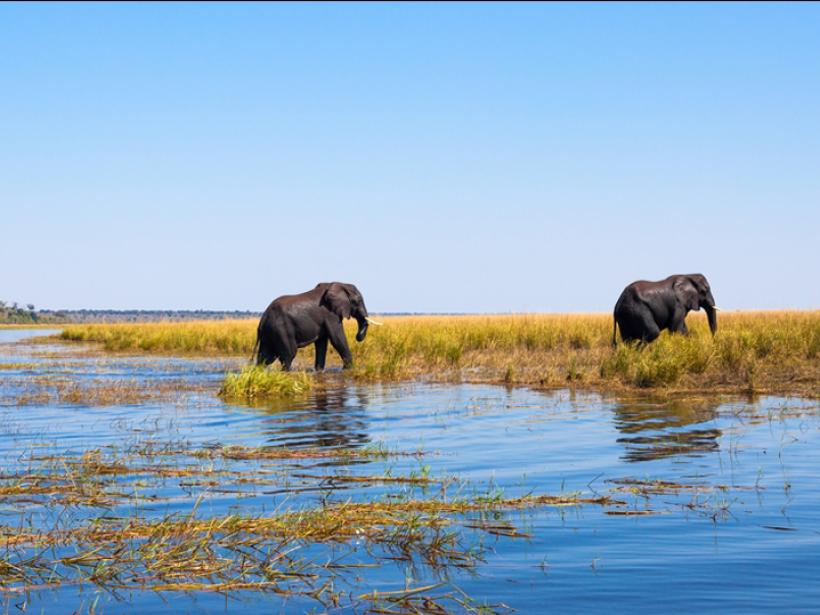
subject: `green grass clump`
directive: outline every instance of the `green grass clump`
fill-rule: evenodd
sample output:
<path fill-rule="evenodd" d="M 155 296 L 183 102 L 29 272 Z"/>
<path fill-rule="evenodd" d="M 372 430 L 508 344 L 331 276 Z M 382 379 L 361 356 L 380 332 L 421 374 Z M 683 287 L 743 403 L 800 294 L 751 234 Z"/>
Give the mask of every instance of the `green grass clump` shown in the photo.
<path fill-rule="evenodd" d="M 251 402 L 280 397 L 296 397 L 304 395 L 311 389 L 312 382 L 310 377 L 304 372 L 288 372 L 274 371 L 258 366 L 244 368 L 239 372 L 230 372 L 226 374 L 219 395 L 228 400 Z"/>

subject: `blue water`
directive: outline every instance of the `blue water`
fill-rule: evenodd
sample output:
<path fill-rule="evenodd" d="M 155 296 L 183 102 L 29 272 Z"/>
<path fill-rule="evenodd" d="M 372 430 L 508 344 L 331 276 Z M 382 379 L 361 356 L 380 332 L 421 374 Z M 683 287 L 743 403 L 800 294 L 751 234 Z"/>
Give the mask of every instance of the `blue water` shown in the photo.
<path fill-rule="evenodd" d="M 263 409 L 224 404 L 214 395 L 224 370 L 237 362 L 96 355 L 77 347 L 28 345 L 25 336 L 43 333 L 0 330 L 0 363 L 40 363 L 78 381 L 128 378 L 151 384 L 180 377 L 192 385 L 171 399 L 100 407 L 65 404 L 15 404 L 15 395 L 33 384 L 41 370 L 26 367 L 0 371 L 0 472 L 18 472 L 32 454 L 78 455 L 90 449 L 121 450 L 148 442 L 202 446 L 228 445 L 345 448 L 381 446 L 396 452 L 424 451 L 422 457 L 402 456 L 332 466 L 323 460 L 216 462 L 220 469 L 272 477 L 270 481 L 247 486 L 228 478 L 220 485 L 184 485 L 185 479 L 142 480 L 141 494 L 155 498 L 140 505 L 125 500 L 112 506 L 109 515 L 133 514 L 136 505 L 146 517 L 190 513 L 198 501 L 198 516 L 219 516 L 234 512 L 251 515 L 316 506 L 321 499 L 367 501 L 397 494 L 415 497 L 441 497 L 441 487 L 349 483 L 334 485 L 303 476 L 342 474 L 451 477 L 446 495 L 607 494 L 626 502 L 617 511 L 652 511 L 646 515 L 610 515 L 612 508 L 588 505 L 559 508 L 542 507 L 493 513 L 492 518 L 509 522 L 528 537 L 498 537 L 458 526 L 464 546 L 480 546 L 483 560 L 474 569 L 409 567 L 406 562 L 384 561 L 339 580 L 339 588 L 357 594 L 444 582 L 444 591 L 457 587 L 478 604 L 506 605 L 521 612 L 700 611 L 712 612 L 813 611 L 820 609 L 820 405 L 814 400 L 775 397 L 697 399 L 681 401 L 621 400 L 593 394 L 480 385 L 355 385 L 331 373 L 329 389 L 301 401 Z M 6 612 L 25 602 L 30 612 L 164 613 L 172 606 L 177 612 L 239 613 L 301 612 L 325 607 L 310 599 L 240 592 L 234 594 L 126 592 L 115 595 L 88 583 L 20 595 L 0 591 Z M 59 513 L 48 499 L 26 502 L 0 496 L 0 524 L 13 526 L 22 515 L 45 528 Z M 357 544 L 305 547 L 305 554 L 319 558 L 345 553 L 356 561 L 372 562 Z M 689 488 L 645 495 L 627 489 L 633 481 L 672 481 Z M 75 522 L 101 514 L 99 510 L 78 507 L 70 513 Z M 346 601 L 347 610 L 365 611 L 369 603 Z"/>

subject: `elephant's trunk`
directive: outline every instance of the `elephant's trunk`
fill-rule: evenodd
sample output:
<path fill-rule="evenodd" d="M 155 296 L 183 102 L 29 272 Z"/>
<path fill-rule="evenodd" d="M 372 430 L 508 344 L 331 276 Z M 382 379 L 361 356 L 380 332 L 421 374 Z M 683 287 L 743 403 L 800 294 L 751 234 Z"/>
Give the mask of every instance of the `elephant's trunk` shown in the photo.
<path fill-rule="evenodd" d="M 367 333 L 368 327 L 368 323 L 366 315 L 365 316 L 357 315 L 356 318 L 358 325 L 358 329 L 356 337 L 356 342 L 362 342 L 365 338 Z"/>
<path fill-rule="evenodd" d="M 707 293 L 706 302 L 702 306 L 706 313 L 710 330 L 713 335 L 717 332 L 717 316 L 716 314 L 718 309 L 715 305 L 715 301 L 711 293 Z"/>

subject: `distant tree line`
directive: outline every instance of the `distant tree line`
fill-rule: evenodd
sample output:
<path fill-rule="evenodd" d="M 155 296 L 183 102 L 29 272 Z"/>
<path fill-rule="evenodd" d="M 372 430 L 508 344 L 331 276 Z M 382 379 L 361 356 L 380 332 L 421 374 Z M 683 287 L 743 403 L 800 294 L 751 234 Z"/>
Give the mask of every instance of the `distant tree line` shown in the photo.
<path fill-rule="evenodd" d="M 52 322 L 90 323 L 97 322 L 146 322 L 169 321 L 214 320 L 260 318 L 261 312 L 236 310 L 232 311 L 210 310 L 116 310 L 82 309 L 80 310 L 41 310 L 38 314 Z"/>
<path fill-rule="evenodd" d="M 8 303 L 0 299 L 0 323 L 27 324 L 33 324 L 41 322 L 40 316 L 35 309 L 34 304 L 28 304 L 24 307 L 19 306 L 17 302 Z"/>
<path fill-rule="evenodd" d="M 113 310 L 91 309 L 69 310 L 36 310 L 34 304 L 28 304 L 24 307 L 20 307 L 17 302 L 10 303 L 0 300 L 0 324 L 51 324 L 72 323 L 141 322 L 211 320 L 242 319 L 259 318 L 262 313 L 254 311 L 186 310 Z M 421 315 L 430 313 L 410 312 L 386 312 L 381 315 Z M 454 315 L 462 313 L 435 313 L 439 315 Z"/>
<path fill-rule="evenodd" d="M 10 303 L 0 300 L 0 323 L 11 324 L 85 323 L 102 322 L 141 322 L 238 319 L 260 317 L 260 312 L 244 311 L 190 310 L 108 310 L 92 309 L 70 310 L 36 310 L 34 305 L 28 303 L 24 308 L 19 306 L 17 302 Z"/>

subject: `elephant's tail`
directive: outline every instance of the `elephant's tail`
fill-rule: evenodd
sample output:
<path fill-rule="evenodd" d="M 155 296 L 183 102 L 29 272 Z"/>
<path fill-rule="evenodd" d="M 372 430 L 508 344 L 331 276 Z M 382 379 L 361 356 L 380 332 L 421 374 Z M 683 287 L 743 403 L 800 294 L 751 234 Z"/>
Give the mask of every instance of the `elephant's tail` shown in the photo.
<path fill-rule="evenodd" d="M 253 347 L 252 354 L 249 361 L 252 365 L 254 363 L 258 364 L 259 360 L 260 340 L 258 335 L 257 339 Z"/>
<path fill-rule="evenodd" d="M 259 364 L 260 362 L 261 343 L 262 321 L 264 321 L 264 317 L 258 326 L 257 331 L 257 335 L 255 343 L 253 347 L 252 354 L 250 359 L 250 363 L 254 364 Z"/>
<path fill-rule="evenodd" d="M 613 330 L 612 341 L 611 343 L 613 347 L 616 347 L 617 345 L 616 337 L 617 333 L 617 319 L 614 313 L 613 314 Z"/>

